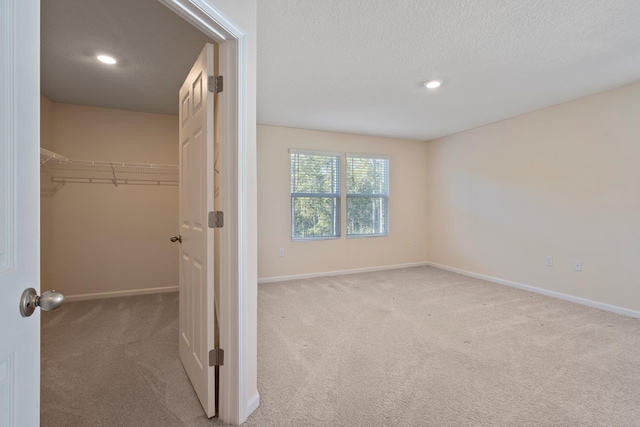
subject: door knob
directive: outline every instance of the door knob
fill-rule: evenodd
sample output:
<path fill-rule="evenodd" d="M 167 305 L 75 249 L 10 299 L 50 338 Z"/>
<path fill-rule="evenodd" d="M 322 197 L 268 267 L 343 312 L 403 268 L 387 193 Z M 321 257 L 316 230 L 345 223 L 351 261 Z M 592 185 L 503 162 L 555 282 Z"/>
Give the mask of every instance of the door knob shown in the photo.
<path fill-rule="evenodd" d="M 178 236 L 171 236 L 170 239 L 171 242 L 178 242 L 182 243 L 182 236 L 180 235 Z"/>
<path fill-rule="evenodd" d="M 28 288 L 23 293 L 20 302 L 20 311 L 23 317 L 30 317 L 38 306 L 45 311 L 50 311 L 57 308 L 64 302 L 65 298 L 63 294 L 55 290 L 43 292 L 42 296 L 38 296 L 36 290 L 32 288 Z"/>

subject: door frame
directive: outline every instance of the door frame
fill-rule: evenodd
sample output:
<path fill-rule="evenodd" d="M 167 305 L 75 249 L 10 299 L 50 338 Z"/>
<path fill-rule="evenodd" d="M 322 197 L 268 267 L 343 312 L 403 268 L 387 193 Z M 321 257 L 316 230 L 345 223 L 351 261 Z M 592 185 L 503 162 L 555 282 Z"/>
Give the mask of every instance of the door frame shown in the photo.
<path fill-rule="evenodd" d="M 220 205 L 225 214 L 224 225 L 220 232 L 220 346 L 225 352 L 224 365 L 220 370 L 220 380 L 219 417 L 221 421 L 239 425 L 259 406 L 259 396 L 247 398 L 247 367 L 249 362 L 247 352 L 247 268 L 248 246 L 247 231 L 248 227 L 246 167 L 247 157 L 247 63 L 246 33 L 212 5 L 210 0 L 158 0 L 219 44 L 218 57 L 219 74 L 224 77 L 224 89 L 218 100 L 220 124 Z"/>

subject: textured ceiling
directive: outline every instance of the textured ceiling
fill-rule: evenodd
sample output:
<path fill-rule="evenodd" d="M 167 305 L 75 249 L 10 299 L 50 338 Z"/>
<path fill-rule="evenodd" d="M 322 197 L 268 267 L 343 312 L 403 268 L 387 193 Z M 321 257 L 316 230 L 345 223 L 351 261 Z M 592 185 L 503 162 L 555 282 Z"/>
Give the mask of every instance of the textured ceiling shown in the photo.
<path fill-rule="evenodd" d="M 41 89 L 43 94 L 55 102 L 59 102 L 169 114 L 178 114 L 178 90 L 208 38 L 156 0 L 41 0 Z M 108 66 L 98 62 L 95 58 L 98 53 L 105 53 L 116 57 L 120 61 L 114 66 Z"/>
<path fill-rule="evenodd" d="M 426 140 L 457 132 L 640 80 L 640 2 L 636 0 L 340 0 L 258 0 L 258 122 L 265 124 Z M 421 86 L 421 82 L 434 77 L 444 79 L 444 84 L 439 90 L 429 92 Z"/>
<path fill-rule="evenodd" d="M 258 122 L 264 124 L 425 140 L 446 135 L 630 83 L 640 81 L 640 0 L 258 0 Z M 42 92 L 54 101 L 162 113 L 177 113 L 176 93 L 207 38 L 156 0 L 42 0 Z M 93 59 L 98 52 L 112 53 L 122 61 L 115 67 L 106 67 Z M 437 91 L 426 91 L 420 83 L 432 77 L 444 79 L 444 85 Z"/>

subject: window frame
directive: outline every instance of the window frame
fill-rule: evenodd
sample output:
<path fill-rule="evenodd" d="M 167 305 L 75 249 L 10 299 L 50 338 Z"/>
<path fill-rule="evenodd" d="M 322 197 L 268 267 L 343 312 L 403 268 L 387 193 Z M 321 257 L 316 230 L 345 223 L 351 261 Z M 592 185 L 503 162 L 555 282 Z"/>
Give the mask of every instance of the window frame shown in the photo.
<path fill-rule="evenodd" d="M 345 226 L 345 234 L 347 239 L 382 237 L 389 236 L 390 232 L 389 200 L 390 198 L 390 164 L 391 157 L 387 155 L 383 155 L 364 153 L 344 153 L 345 169 L 345 217 L 346 221 Z M 349 158 L 366 159 L 386 160 L 386 194 L 378 194 L 372 193 L 368 194 L 360 193 L 347 193 L 348 178 L 347 175 Z M 386 220 L 385 225 L 385 231 L 381 233 L 349 233 L 348 227 L 349 209 L 349 198 L 359 198 L 384 199 L 384 212 Z"/>
<path fill-rule="evenodd" d="M 313 150 L 289 148 L 289 155 L 290 185 L 290 219 L 291 241 L 296 242 L 340 239 L 342 236 L 342 197 L 343 189 L 342 168 L 343 154 L 340 152 L 336 152 Z M 337 183 L 337 193 L 307 193 L 293 192 L 294 188 L 294 179 L 292 155 L 308 155 L 332 157 L 337 158 L 336 165 L 337 171 L 336 175 Z M 334 204 L 333 220 L 334 226 L 334 235 L 328 236 L 317 236 L 295 237 L 295 198 L 331 198 L 335 199 Z"/>

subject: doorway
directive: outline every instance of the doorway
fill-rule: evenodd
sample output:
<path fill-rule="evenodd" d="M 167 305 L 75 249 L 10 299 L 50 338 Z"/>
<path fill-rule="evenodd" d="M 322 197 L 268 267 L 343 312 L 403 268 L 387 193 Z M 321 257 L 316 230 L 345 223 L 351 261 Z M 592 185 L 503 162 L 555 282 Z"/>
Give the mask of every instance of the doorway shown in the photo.
<path fill-rule="evenodd" d="M 10 12 L 1 31 L 6 42 L 1 49 L 3 60 L 0 68 L 2 93 L 9 95 L 0 111 L 3 123 L 7 124 L 7 138 L 1 140 L 0 149 L 8 167 L 0 180 L 0 194 L 6 207 L 18 208 L 19 216 L 10 215 L 12 211 L 2 211 L 0 229 L 6 239 L 0 247 L 0 255 L 6 262 L 0 262 L 0 280 L 8 294 L 2 310 L 5 325 L 12 325 L 11 329 L 3 328 L 0 356 L 10 375 L 0 380 L 16 387 L 17 393 L 2 394 L 3 403 L 12 402 L 6 415 L 21 424 L 36 424 L 32 408 L 38 405 L 39 343 L 39 310 L 29 319 L 20 318 L 20 313 L 14 312 L 15 303 L 27 285 L 39 287 L 40 271 L 37 253 L 39 248 L 38 180 L 39 170 L 34 158 L 38 155 L 39 112 L 38 75 L 40 67 L 39 54 L 39 0 L 2 0 L 3 9 Z M 239 424 L 258 405 L 259 397 L 255 390 L 255 360 L 253 340 L 246 341 L 247 329 L 253 337 L 254 324 L 247 325 L 247 317 L 252 324 L 254 309 L 247 307 L 247 277 L 245 266 L 249 264 L 250 284 L 254 284 L 254 255 L 247 261 L 248 240 L 255 236 L 255 231 L 247 224 L 247 207 L 254 209 L 255 186 L 244 179 L 247 167 L 251 178 L 251 159 L 254 148 L 253 125 L 246 122 L 248 98 L 253 105 L 255 90 L 252 83 L 247 89 L 246 64 L 254 61 L 254 39 L 247 41 L 245 33 L 227 18 L 232 16 L 245 23 L 253 35 L 255 30 L 255 16 L 250 5 L 237 5 L 215 0 L 161 0 L 174 11 L 222 44 L 221 68 L 223 74 L 229 76 L 226 87 L 231 89 L 222 98 L 223 107 L 228 113 L 223 119 L 223 139 L 231 146 L 228 156 L 222 156 L 221 169 L 230 172 L 222 187 L 234 192 L 233 201 L 225 209 L 229 212 L 230 226 L 222 233 L 226 257 L 222 264 L 230 267 L 229 280 L 222 284 L 221 299 L 229 309 L 221 313 L 221 344 L 232 353 L 221 376 L 228 383 L 229 397 L 226 402 L 221 402 L 221 420 Z M 21 354 L 19 364 L 11 364 L 16 352 Z M 214 7 L 218 4 L 223 5 L 226 12 L 221 13 Z M 249 289 L 249 299 L 253 300 L 254 289 Z M 252 199 L 247 200 L 247 188 Z M 249 387 L 250 396 L 245 393 Z"/>
<path fill-rule="evenodd" d="M 191 31 L 197 37 L 203 35 L 154 0 L 135 3 L 137 9 L 146 3 L 160 13 L 159 23 L 149 24 L 156 19 L 148 10 L 128 10 L 108 2 L 94 2 L 98 12 L 88 9 L 88 2 L 72 2 L 56 2 L 55 7 L 60 9 L 55 21 L 63 24 L 64 34 L 71 36 L 63 46 L 70 49 L 75 41 L 89 40 L 102 47 L 95 54 L 113 53 L 112 40 L 127 40 L 121 46 L 128 54 L 114 54 L 115 75 L 95 73 L 88 78 L 63 68 L 61 74 L 72 79 L 50 84 L 47 63 L 57 65 L 47 57 L 49 51 L 60 52 L 55 45 L 47 51 L 46 43 L 57 39 L 55 31 L 48 31 L 46 10 L 43 3 L 43 59 L 43 92 L 54 100 L 43 99 L 43 104 L 49 112 L 41 116 L 50 126 L 43 126 L 43 143 L 48 139 L 52 150 L 87 159 L 93 153 L 102 162 L 108 154 L 113 178 L 112 182 L 91 175 L 94 171 L 74 169 L 75 176 L 63 178 L 52 176 L 55 186 L 45 195 L 51 198 L 43 203 L 43 241 L 49 238 L 47 227 L 51 229 L 51 241 L 43 244 L 43 273 L 43 286 L 57 288 L 76 300 L 162 292 L 174 290 L 165 283 L 177 282 L 176 271 L 177 257 L 168 240 L 178 225 L 176 211 L 170 207 L 177 204 L 177 194 L 170 181 L 164 180 L 143 186 L 145 172 L 140 156 L 156 156 L 148 164 L 169 163 L 171 153 L 177 153 L 178 139 L 171 131 L 178 128 L 177 118 L 163 112 L 147 112 L 141 99 L 147 96 L 146 88 L 151 88 L 152 108 L 163 109 L 162 100 L 158 95 L 163 82 L 148 82 L 154 73 L 144 73 L 142 82 L 129 70 L 159 70 L 170 75 L 168 68 L 147 66 L 139 58 L 158 49 L 155 38 L 170 30 L 169 19 L 183 26 L 169 38 L 173 41 Z M 135 35 L 141 25 L 156 29 L 152 37 L 142 38 L 142 46 L 137 48 Z M 123 159 L 131 169 L 139 169 L 139 176 L 123 180 L 118 174 Z M 127 92 L 116 96 L 121 76 L 132 78 L 136 83 L 127 87 Z M 71 28 L 76 21 L 93 30 L 87 35 L 72 34 Z M 173 63 L 179 55 L 175 51 L 166 53 L 169 43 L 162 43 L 161 57 L 168 56 Z M 82 67 L 91 58 L 90 47 L 85 47 L 79 61 Z M 93 160 L 75 161 L 64 160 L 67 165 L 95 165 Z M 107 39 L 97 40 L 102 20 L 109 22 L 102 33 Z M 178 105 L 175 89 L 170 95 L 172 105 Z M 118 33 L 114 34 L 111 28 L 116 21 Z M 144 16 L 144 21 L 131 19 L 137 15 Z M 69 90 L 78 82 L 81 90 Z M 167 281 L 154 288 L 153 282 Z M 185 43 L 176 43 L 185 52 Z M 55 162 L 48 157 L 48 166 Z M 82 84 L 88 80 L 93 86 Z M 50 260 L 50 269 L 44 266 Z"/>

